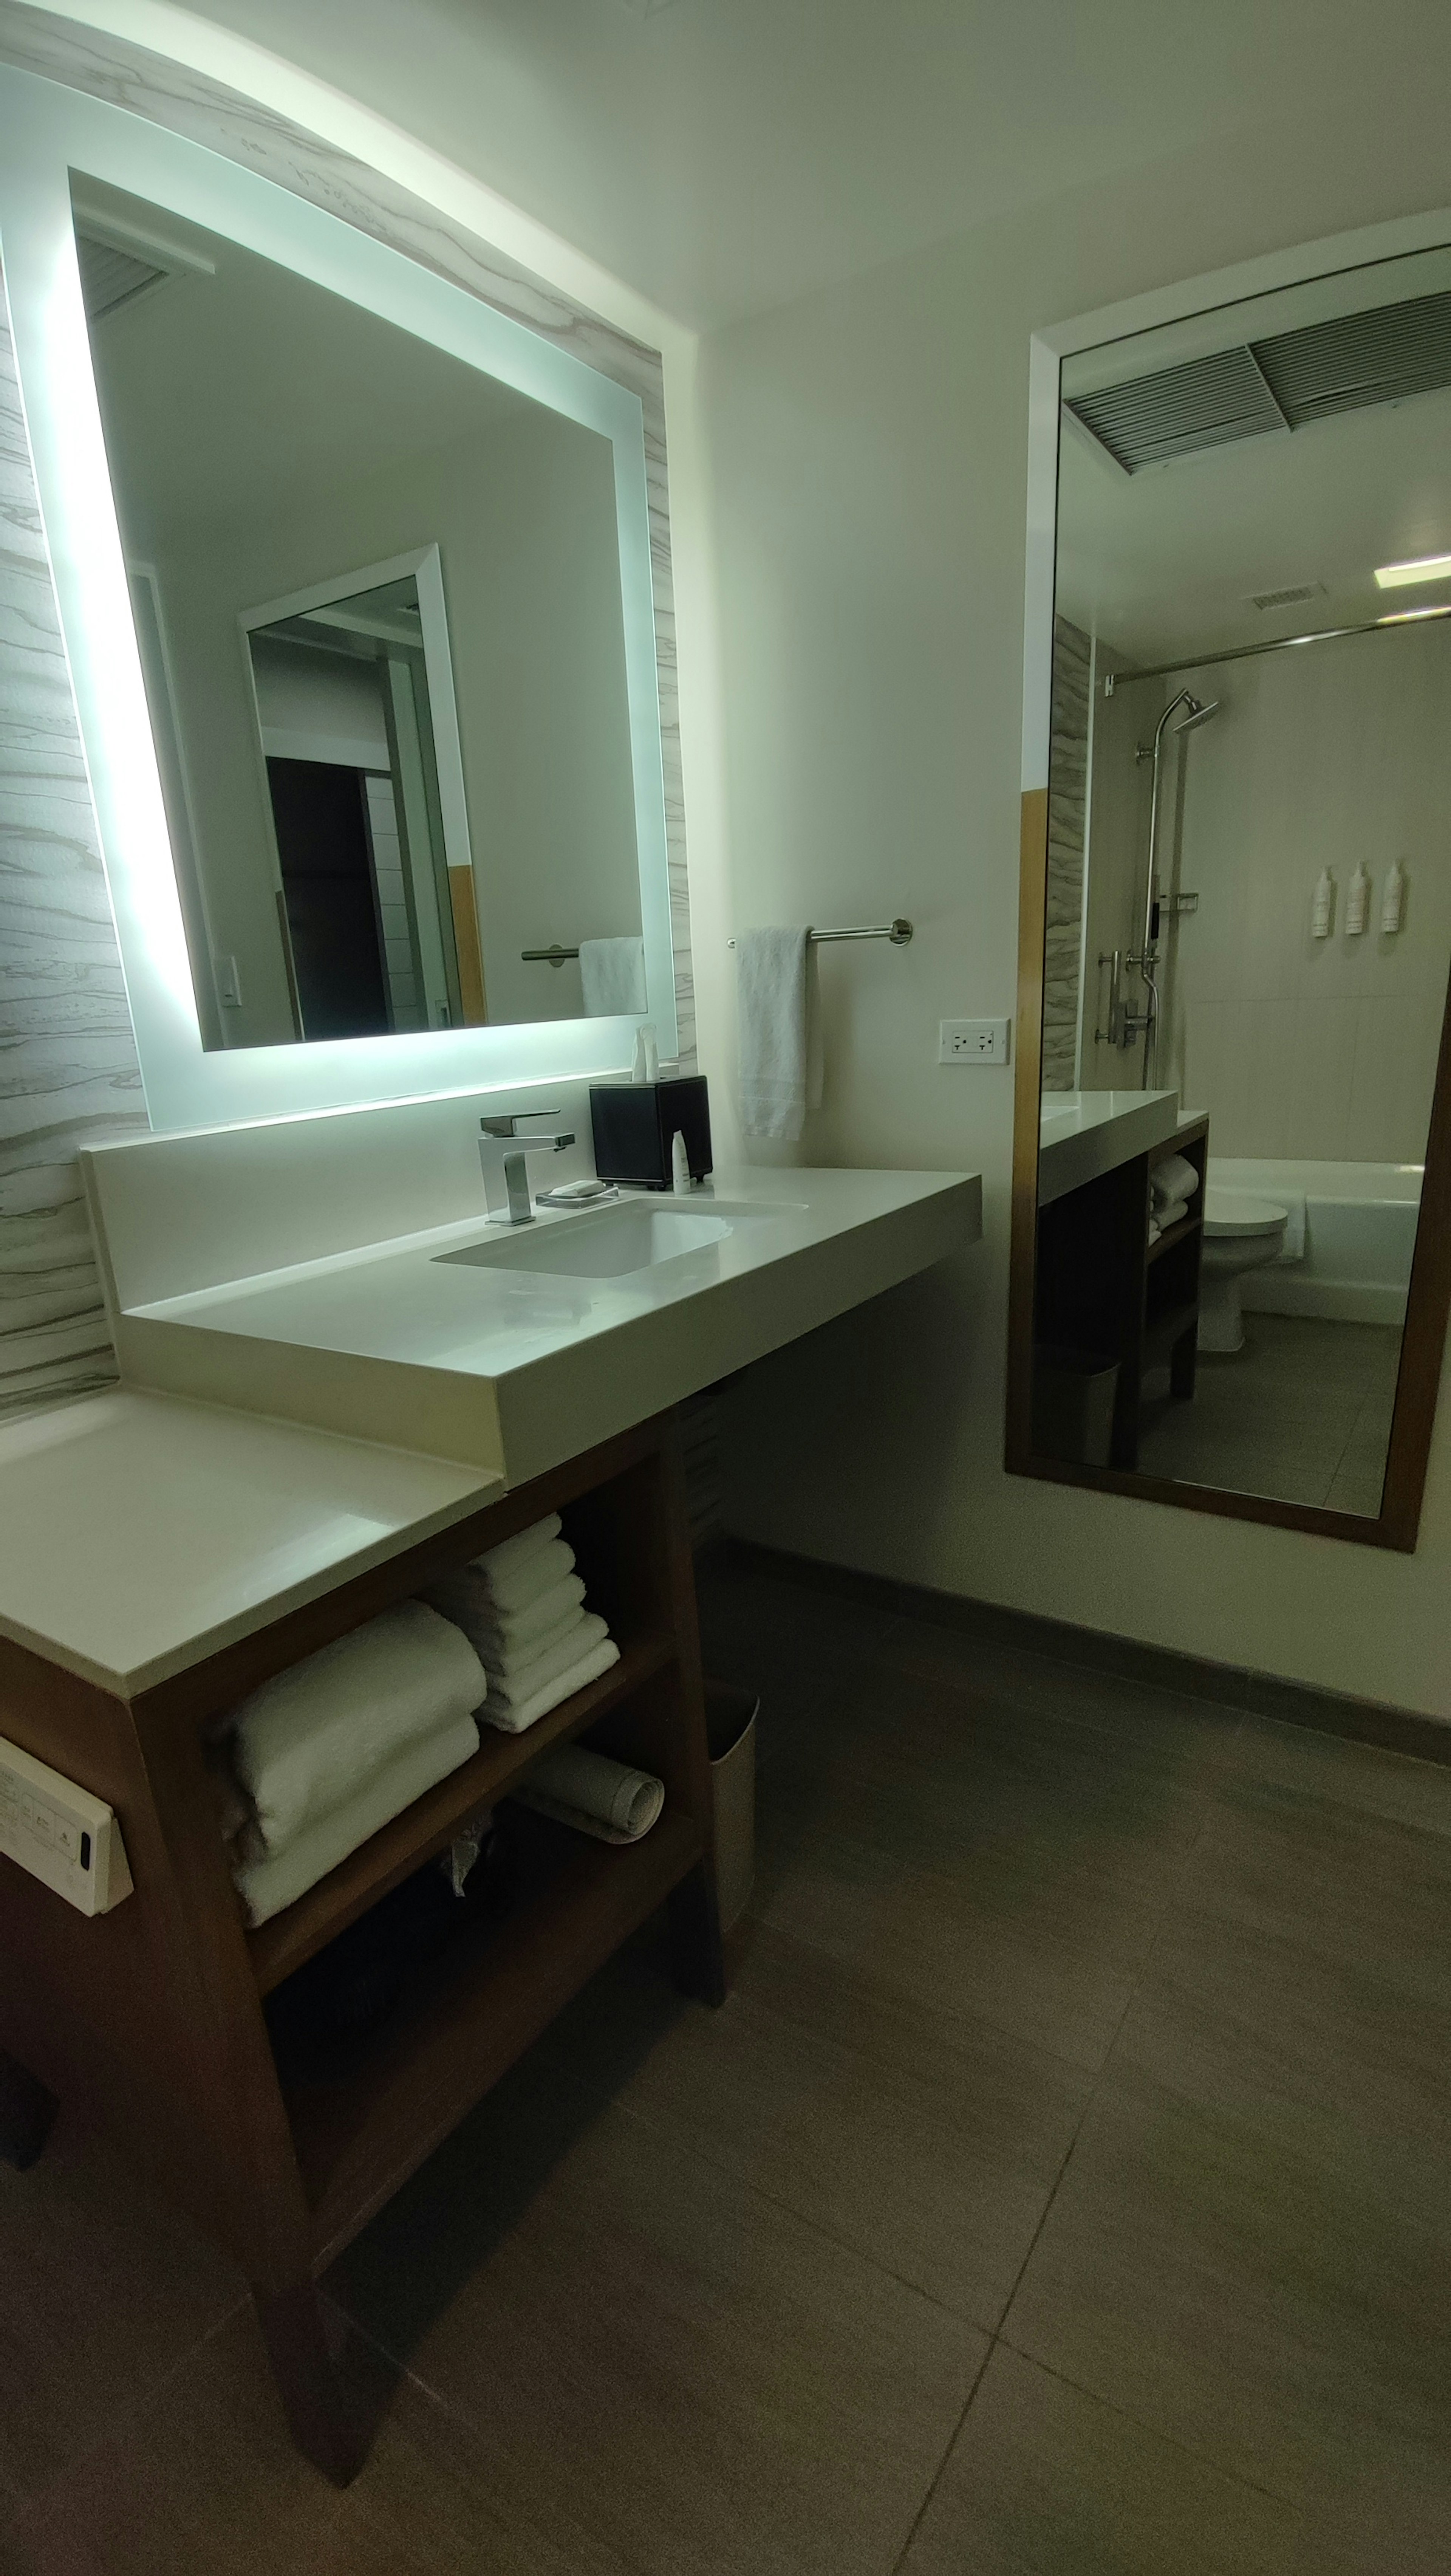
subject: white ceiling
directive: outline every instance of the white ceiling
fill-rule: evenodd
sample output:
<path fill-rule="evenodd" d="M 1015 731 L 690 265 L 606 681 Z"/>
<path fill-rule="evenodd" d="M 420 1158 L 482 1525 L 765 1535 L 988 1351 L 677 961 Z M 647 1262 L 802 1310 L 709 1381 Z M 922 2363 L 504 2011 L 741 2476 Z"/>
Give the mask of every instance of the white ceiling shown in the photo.
<path fill-rule="evenodd" d="M 1248 125 L 1317 118 L 1326 99 L 1370 101 L 1413 74 L 1424 97 L 1451 78 L 1451 12 L 1441 0 L 1148 0 L 1087 7 L 1082 0 L 683 0 L 648 8 L 638 0 L 190 0 L 194 13 L 250 38 L 343 90 L 491 185 L 677 317 L 705 328 L 795 297 L 992 216 Z"/>

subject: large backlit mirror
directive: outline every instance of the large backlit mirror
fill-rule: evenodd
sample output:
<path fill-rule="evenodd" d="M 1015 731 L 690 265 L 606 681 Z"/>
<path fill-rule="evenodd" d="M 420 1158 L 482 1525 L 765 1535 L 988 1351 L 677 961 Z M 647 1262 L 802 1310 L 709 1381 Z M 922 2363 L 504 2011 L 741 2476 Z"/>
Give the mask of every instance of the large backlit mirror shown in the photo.
<path fill-rule="evenodd" d="M 204 1045 L 232 1049 L 645 1010 L 639 863 L 612 442 L 605 435 L 241 244 L 88 177 L 74 182 L 76 232 L 93 365 L 177 867 Z"/>
<path fill-rule="evenodd" d="M 1020 1094 L 1014 1347 L 1013 1466 L 1400 1545 L 1412 1545 L 1445 1324 L 1445 1239 L 1431 1206 L 1444 1189 L 1438 1096 L 1451 944 L 1451 252 L 1425 252 L 1321 279 L 1067 357 L 1059 388 L 1050 765 L 1045 806 L 1025 835 L 1025 964 L 1042 1027 L 1040 1081 Z"/>

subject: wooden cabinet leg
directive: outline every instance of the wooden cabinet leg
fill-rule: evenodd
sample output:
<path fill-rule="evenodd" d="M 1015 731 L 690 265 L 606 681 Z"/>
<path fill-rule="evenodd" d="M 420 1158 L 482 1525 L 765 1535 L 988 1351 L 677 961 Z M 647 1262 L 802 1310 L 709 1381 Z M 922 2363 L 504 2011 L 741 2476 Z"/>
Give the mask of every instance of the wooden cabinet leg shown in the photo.
<path fill-rule="evenodd" d="M 0 2050 L 0 2160 L 23 2172 L 35 2163 L 42 2152 L 59 2107 L 56 2097 L 19 2062 Z"/>
<path fill-rule="evenodd" d="M 726 1985 L 723 1948 L 715 1883 L 705 1863 L 698 1864 L 676 1888 L 667 1901 L 673 1974 L 679 1991 L 717 2007 L 725 2001 Z"/>
<path fill-rule="evenodd" d="M 335 2485 L 347 2486 L 364 2463 L 371 2431 L 361 2403 L 350 2399 L 337 2362 L 329 2348 L 321 2299 L 311 2279 L 275 2295 L 253 2292 L 273 2375 L 294 2441 L 301 2453 Z"/>

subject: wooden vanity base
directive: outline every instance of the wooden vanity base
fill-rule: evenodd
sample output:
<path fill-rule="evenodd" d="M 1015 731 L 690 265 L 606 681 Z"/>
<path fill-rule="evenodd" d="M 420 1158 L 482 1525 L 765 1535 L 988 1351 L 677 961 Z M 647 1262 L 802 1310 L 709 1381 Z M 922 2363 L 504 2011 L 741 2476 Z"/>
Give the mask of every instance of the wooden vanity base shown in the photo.
<path fill-rule="evenodd" d="M 683 1991 L 718 2004 L 726 1990 L 714 1872 L 711 1788 L 691 1557 L 673 1419 L 663 1415 L 555 1471 L 171 1679 L 123 1700 L 9 1641 L 0 1641 L 0 1732 L 112 1804 L 121 1823 L 135 1892 L 112 1912 L 89 1920 L 14 1865 L 0 1866 L 0 2153 L 21 2167 L 39 2154 L 58 2098 L 83 2104 L 235 2255 L 251 2283 L 274 2376 L 297 2447 L 338 2484 L 355 2474 L 370 2439 L 364 2404 L 331 2346 L 317 2277 L 615 1950 L 661 1905 L 668 1907 L 674 1973 Z M 589 1589 L 622 1649 L 619 1665 L 520 1737 L 483 1731 L 480 1751 L 283 1914 L 249 1932 L 231 1882 L 202 1741 L 208 1725 L 269 1676 L 557 1508 Z M 658 1774 L 667 1792 L 660 1821 L 638 1844 L 615 1848 L 522 1813 L 525 1875 L 516 1904 L 500 1922 L 469 1924 L 370 2038 L 290 2068 L 273 2054 L 263 1997 L 395 1885 L 449 1846 L 464 1819 L 509 1793 L 544 1749 L 587 1733 L 594 1747 Z"/>

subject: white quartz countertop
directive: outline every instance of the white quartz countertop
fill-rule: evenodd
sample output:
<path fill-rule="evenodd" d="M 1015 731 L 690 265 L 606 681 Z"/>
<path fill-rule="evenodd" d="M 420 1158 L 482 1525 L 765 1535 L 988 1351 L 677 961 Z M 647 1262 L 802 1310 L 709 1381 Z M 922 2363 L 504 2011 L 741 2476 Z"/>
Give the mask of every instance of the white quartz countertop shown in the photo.
<path fill-rule="evenodd" d="M 981 1182 L 975 1174 L 754 1168 L 716 1174 L 713 1185 L 684 1199 L 631 1194 L 631 1206 L 721 1217 L 731 1230 L 700 1248 L 620 1277 L 549 1276 L 526 1266 L 544 1238 L 604 1221 L 607 1212 L 542 1212 L 535 1226 L 515 1231 L 487 1226 L 483 1214 L 126 1309 L 116 1321 L 125 1378 L 201 1400 L 245 1406 L 525 1480 L 709 1384 L 981 1236 Z M 505 1255 L 505 1266 L 482 1268 L 442 1257 L 481 1242 Z"/>
<path fill-rule="evenodd" d="M 121 1696 L 132 1696 L 483 1507 L 503 1490 L 496 1475 L 223 1408 L 119 1389 L 0 1427 L 0 1634 Z"/>
<path fill-rule="evenodd" d="M 1176 1091 L 1043 1092 L 1041 1099 L 1038 1204 L 1044 1206 L 1173 1136 L 1181 1124 Z"/>

